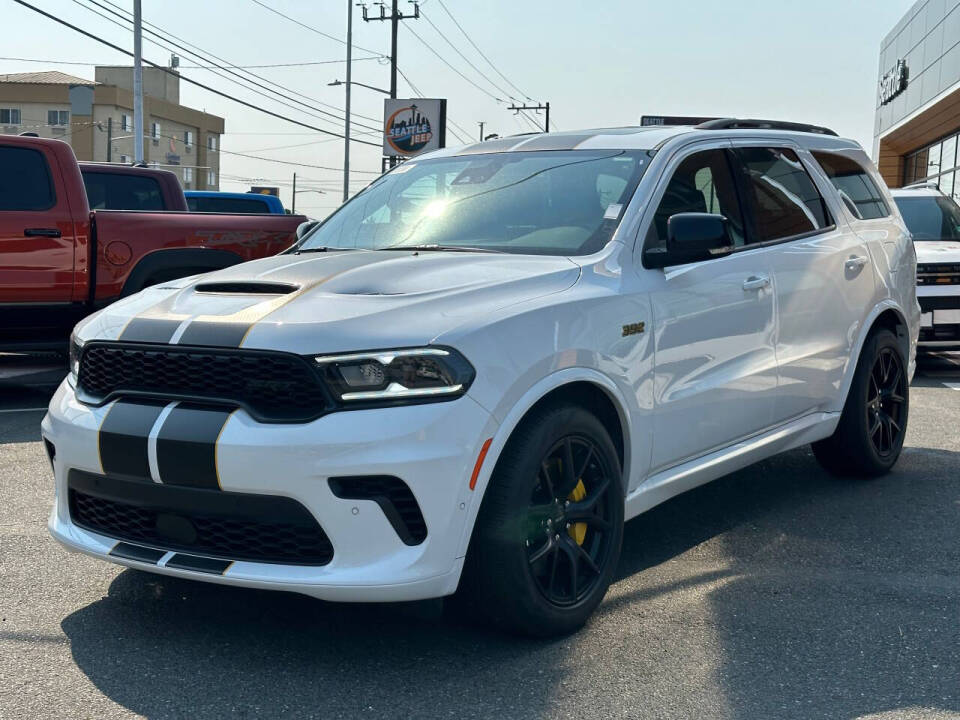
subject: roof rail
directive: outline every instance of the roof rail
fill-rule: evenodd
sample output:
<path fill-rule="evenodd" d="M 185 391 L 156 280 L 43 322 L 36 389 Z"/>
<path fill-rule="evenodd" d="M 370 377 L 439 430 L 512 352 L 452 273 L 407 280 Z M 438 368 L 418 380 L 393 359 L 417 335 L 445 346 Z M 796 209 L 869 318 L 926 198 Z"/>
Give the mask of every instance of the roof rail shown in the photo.
<path fill-rule="evenodd" d="M 711 120 L 694 126 L 699 129 L 764 129 L 781 130 L 837 136 L 837 133 L 829 128 L 802 123 L 798 123 L 783 121 L 752 119 L 722 118 L 724 119 Z"/>
<path fill-rule="evenodd" d="M 939 185 L 937 181 L 931 180 L 920 180 L 907 184 L 900 189 L 935 189 L 939 190 Z"/>

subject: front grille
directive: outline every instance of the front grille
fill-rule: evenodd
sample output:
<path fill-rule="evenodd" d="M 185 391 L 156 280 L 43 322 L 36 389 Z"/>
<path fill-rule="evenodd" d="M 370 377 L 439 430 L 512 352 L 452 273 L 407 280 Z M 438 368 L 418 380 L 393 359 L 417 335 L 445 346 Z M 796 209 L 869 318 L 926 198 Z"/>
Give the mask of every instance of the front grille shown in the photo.
<path fill-rule="evenodd" d="M 926 263 L 917 265 L 917 285 L 960 285 L 960 264 L 954 263 Z"/>
<path fill-rule="evenodd" d="M 287 353 L 246 350 L 224 350 L 164 345 L 97 343 L 86 345 L 81 355 L 78 385 L 81 392 L 95 402 L 121 396 L 157 397 L 163 399 L 200 399 L 247 409 L 256 419 L 266 422 L 300 422 L 317 418 L 332 407 L 320 378 L 305 358 Z"/>
<path fill-rule="evenodd" d="M 415 497 L 407 484 L 399 478 L 391 476 L 357 476 L 353 477 L 335 477 L 328 479 L 333 494 L 341 499 L 370 500 L 377 502 L 398 535 L 405 544 L 416 545 L 424 541 L 427 535 L 427 527 L 420 508 Z"/>
<path fill-rule="evenodd" d="M 69 503 L 71 518 L 76 525 L 113 538 L 167 550 L 180 551 L 233 560 L 317 566 L 329 563 L 333 556 L 333 548 L 325 532 L 305 507 L 291 498 L 169 486 L 124 480 L 72 471 L 69 480 Z"/>

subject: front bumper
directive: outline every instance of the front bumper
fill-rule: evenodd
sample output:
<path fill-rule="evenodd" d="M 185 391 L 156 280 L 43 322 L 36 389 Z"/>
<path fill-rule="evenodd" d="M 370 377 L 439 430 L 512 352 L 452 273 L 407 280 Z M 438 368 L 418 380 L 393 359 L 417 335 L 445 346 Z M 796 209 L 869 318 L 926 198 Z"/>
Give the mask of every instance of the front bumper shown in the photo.
<path fill-rule="evenodd" d="M 218 573 L 167 566 L 176 554 L 162 543 L 142 543 L 165 553 L 154 563 L 109 554 L 122 538 L 92 531 L 71 520 L 68 485 L 70 470 L 104 476 L 100 453 L 100 427 L 112 405 L 96 408 L 80 403 L 66 381 L 53 397 L 42 426 L 43 438 L 53 445 L 56 498 L 49 520 L 50 533 L 65 547 L 119 564 L 160 573 L 232 585 L 298 592 L 331 601 L 402 601 L 449 595 L 456 589 L 463 561 L 463 538 L 472 503 L 480 501 L 468 487 L 472 469 L 484 440 L 495 435 L 496 421 L 469 396 L 448 402 L 396 408 L 339 412 L 305 424 L 259 424 L 241 409 L 231 414 L 216 440 L 215 459 L 220 488 L 225 492 L 288 497 L 302 504 L 321 526 L 333 547 L 333 557 L 325 566 L 237 560 Z M 338 498 L 331 489 L 329 477 L 399 476 L 412 491 L 427 527 L 426 538 L 414 546 L 403 541 L 377 501 Z"/>
<path fill-rule="evenodd" d="M 917 288 L 918 301 L 921 307 L 921 325 L 919 339 L 919 346 L 930 349 L 937 348 L 945 349 L 960 348 L 960 286 L 921 286 Z"/>

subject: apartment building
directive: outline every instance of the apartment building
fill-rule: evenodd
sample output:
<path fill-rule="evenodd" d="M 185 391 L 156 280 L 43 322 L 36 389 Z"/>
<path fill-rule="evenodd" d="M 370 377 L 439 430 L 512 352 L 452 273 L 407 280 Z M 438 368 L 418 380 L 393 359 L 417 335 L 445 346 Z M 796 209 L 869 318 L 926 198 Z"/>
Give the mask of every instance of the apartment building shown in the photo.
<path fill-rule="evenodd" d="M 33 132 L 41 136 L 61 139 L 71 144 L 78 159 L 105 162 L 132 163 L 134 156 L 133 109 L 133 68 L 121 66 L 97 66 L 93 81 L 54 71 L 0 75 L 0 133 L 11 134 Z M 147 163 L 175 172 L 185 189 L 219 190 L 220 178 L 220 140 L 224 130 L 224 119 L 180 104 L 179 75 L 156 68 L 143 68 L 144 103 L 144 158 Z"/>

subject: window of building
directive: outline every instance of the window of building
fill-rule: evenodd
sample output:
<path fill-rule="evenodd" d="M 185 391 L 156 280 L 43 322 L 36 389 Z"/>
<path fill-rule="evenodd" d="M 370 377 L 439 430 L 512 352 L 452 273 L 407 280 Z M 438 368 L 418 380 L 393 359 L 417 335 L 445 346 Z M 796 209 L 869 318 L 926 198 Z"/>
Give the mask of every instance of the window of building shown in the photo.
<path fill-rule="evenodd" d="M 0 125 L 19 125 L 21 122 L 21 116 L 20 109 L 14 108 L 2 108 L 0 111 Z"/>
<path fill-rule="evenodd" d="M 825 202 L 796 154 L 791 149 L 751 147 L 736 150 L 744 167 L 749 185 L 749 204 L 752 206 L 757 240 L 763 242 L 783 239 L 820 230 L 832 224 Z"/>
<path fill-rule="evenodd" d="M 730 222 L 730 227 L 735 246 L 744 245 L 743 223 L 732 173 L 727 152 L 720 150 L 709 150 L 692 154 L 680 163 L 669 182 L 655 214 L 647 239 L 646 249 L 666 247 L 668 219 L 673 215 L 683 213 L 714 213 L 724 215 Z"/>
<path fill-rule="evenodd" d="M 69 124 L 70 120 L 70 112 L 66 110 L 49 110 L 47 123 L 51 126 L 64 126 Z"/>
<path fill-rule="evenodd" d="M 132 131 L 133 127 L 131 115 L 127 114 L 121 114 L 121 129 L 124 131 Z"/>
<path fill-rule="evenodd" d="M 212 170 L 208 170 L 207 175 L 207 187 L 214 187 L 216 184 L 216 173 Z"/>
<path fill-rule="evenodd" d="M 188 151 L 192 147 L 193 143 L 193 133 L 190 131 L 184 131 L 183 138 L 183 142 Z"/>
<path fill-rule="evenodd" d="M 217 148 L 217 136 L 212 134 L 208 136 L 208 150 L 216 152 Z"/>
<path fill-rule="evenodd" d="M 155 139 L 159 139 L 161 134 L 161 127 L 159 123 L 153 122 L 155 123 L 151 123 L 151 138 Z"/>
<path fill-rule="evenodd" d="M 0 150 L 0 167 L 4 168 L 0 176 L 0 211 L 37 211 L 49 209 L 55 204 L 55 197 L 51 175 L 46 161 L 42 153 L 36 150 L 12 146 L 2 146 Z"/>
<path fill-rule="evenodd" d="M 136 175 L 85 171 L 82 175 L 91 209 L 125 210 L 165 210 L 160 184 L 156 178 Z"/>
<path fill-rule="evenodd" d="M 183 178 L 185 182 L 192 182 L 194 173 L 193 172 L 193 168 L 189 167 L 183 167 Z"/>
<path fill-rule="evenodd" d="M 952 193 L 955 198 L 960 197 L 960 190 L 955 179 L 955 169 L 960 167 L 960 157 L 957 152 L 960 145 L 960 135 L 954 134 L 942 140 L 918 150 L 904 157 L 903 184 L 924 183 L 935 185 L 948 195 Z"/>
<path fill-rule="evenodd" d="M 890 214 L 882 195 L 868 172 L 858 163 L 852 159 L 835 153 L 813 152 L 813 155 L 835 187 L 843 200 L 855 217 L 866 220 L 886 217 Z"/>
<path fill-rule="evenodd" d="M 119 162 L 123 164 L 127 164 L 131 161 L 129 161 L 129 156 L 125 155 L 120 155 L 119 158 Z"/>

